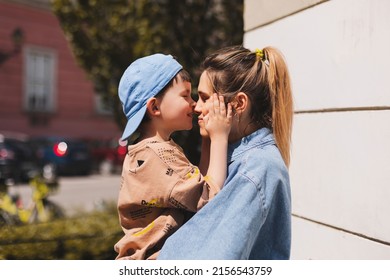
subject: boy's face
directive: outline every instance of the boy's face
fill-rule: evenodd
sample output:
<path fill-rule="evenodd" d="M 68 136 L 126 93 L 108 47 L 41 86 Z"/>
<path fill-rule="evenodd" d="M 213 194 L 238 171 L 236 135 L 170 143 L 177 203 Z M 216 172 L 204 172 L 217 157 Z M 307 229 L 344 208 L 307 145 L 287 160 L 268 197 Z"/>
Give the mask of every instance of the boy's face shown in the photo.
<path fill-rule="evenodd" d="M 191 83 L 189 82 L 182 81 L 181 77 L 177 76 L 176 80 L 173 81 L 173 85 L 169 88 L 167 90 L 163 96 L 161 101 L 160 106 L 161 115 L 164 121 L 164 125 L 167 131 L 173 132 L 183 130 L 190 130 L 192 126 L 193 113 L 196 102 L 191 98 Z"/>

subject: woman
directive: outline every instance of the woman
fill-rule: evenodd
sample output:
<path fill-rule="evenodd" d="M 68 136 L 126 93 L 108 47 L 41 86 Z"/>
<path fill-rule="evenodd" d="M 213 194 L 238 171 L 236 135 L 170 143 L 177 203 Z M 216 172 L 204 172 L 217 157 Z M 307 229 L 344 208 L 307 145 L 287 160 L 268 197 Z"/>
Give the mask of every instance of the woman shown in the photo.
<path fill-rule="evenodd" d="M 208 160 L 210 142 L 207 137 L 203 119 L 208 114 L 205 103 L 215 92 L 224 96 L 226 102 L 230 102 L 233 109 L 233 122 L 228 141 L 228 175 L 223 188 L 218 195 L 196 214 L 181 228 L 166 241 L 158 259 L 289 259 L 291 239 L 291 200 L 288 168 L 290 160 L 290 146 L 293 112 L 293 101 L 288 70 L 282 55 L 277 49 L 269 47 L 253 52 L 240 46 L 221 49 L 205 59 L 198 89 L 199 98 L 195 110 L 200 115 L 198 120 L 202 137 L 202 157 L 200 165 L 207 169 L 204 165 Z"/>

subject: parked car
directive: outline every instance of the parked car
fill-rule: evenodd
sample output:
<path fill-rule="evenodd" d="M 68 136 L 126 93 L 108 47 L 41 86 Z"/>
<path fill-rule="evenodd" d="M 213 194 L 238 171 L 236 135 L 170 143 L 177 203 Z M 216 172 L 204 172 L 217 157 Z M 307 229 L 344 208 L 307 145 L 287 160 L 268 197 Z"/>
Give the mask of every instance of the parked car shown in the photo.
<path fill-rule="evenodd" d="M 9 184 L 14 184 L 23 183 L 27 182 L 30 178 L 30 172 L 38 169 L 38 164 L 33 150 L 31 147 L 28 136 L 24 134 L 15 132 L 6 132 L 2 131 L 4 132 L 0 132 L 0 180 Z"/>
<path fill-rule="evenodd" d="M 84 141 L 77 139 L 58 137 L 36 137 L 29 140 L 36 154 L 38 161 L 41 166 L 45 166 L 49 165 L 54 167 L 58 175 L 89 175 L 92 169 L 92 157 L 88 146 Z"/>
<path fill-rule="evenodd" d="M 93 165 L 94 170 L 101 174 L 110 174 L 119 173 L 122 169 L 122 164 L 127 152 L 127 147 L 125 143 L 120 141 L 118 138 L 110 138 L 112 139 L 88 140 L 93 160 Z"/>

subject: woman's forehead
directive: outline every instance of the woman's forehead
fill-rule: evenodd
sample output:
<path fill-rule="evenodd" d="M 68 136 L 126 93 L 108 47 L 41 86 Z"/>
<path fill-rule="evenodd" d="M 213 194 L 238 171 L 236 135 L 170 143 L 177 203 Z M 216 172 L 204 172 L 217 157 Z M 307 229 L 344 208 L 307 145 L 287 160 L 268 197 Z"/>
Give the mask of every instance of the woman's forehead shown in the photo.
<path fill-rule="evenodd" d="M 208 75 L 207 76 L 207 72 L 203 72 L 200 77 L 199 83 L 198 86 L 198 92 L 201 92 L 207 94 L 211 94 L 213 86 L 212 88 L 212 86 L 211 81 Z"/>

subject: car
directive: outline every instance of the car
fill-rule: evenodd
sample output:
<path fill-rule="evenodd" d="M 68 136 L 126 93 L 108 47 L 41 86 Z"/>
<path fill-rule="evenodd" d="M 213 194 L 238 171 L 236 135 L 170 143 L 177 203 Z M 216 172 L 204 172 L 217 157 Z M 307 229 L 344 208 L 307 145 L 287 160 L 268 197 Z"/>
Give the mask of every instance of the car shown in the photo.
<path fill-rule="evenodd" d="M 127 152 L 126 142 L 120 141 L 120 138 L 115 138 L 104 139 L 100 139 L 88 140 L 93 160 L 93 165 L 94 170 L 101 174 L 105 175 L 110 174 L 115 174 L 119 173 L 122 169 L 122 165 Z"/>
<path fill-rule="evenodd" d="M 34 137 L 29 140 L 34 150 L 40 166 L 53 166 L 58 175 L 89 175 L 92 169 L 92 160 L 91 153 L 87 144 L 83 140 L 74 138 L 51 136 L 44 136 L 40 137 Z"/>
<path fill-rule="evenodd" d="M 0 180 L 5 183 L 10 185 L 28 182 L 29 181 L 31 172 L 37 170 L 39 166 L 33 150 L 30 144 L 28 135 L 22 133 L 7 131 L 2 131 L 0 134 Z"/>

